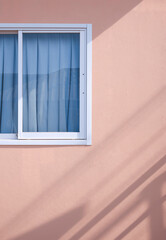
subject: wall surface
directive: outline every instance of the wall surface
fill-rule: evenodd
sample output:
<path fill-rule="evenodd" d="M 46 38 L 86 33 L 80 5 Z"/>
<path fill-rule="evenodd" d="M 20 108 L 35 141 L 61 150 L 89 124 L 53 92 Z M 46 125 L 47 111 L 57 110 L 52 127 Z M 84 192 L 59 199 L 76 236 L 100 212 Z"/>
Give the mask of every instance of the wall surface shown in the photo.
<path fill-rule="evenodd" d="M 105 240 L 157 240 L 166 240 L 166 234 L 166 1 L 162 0 L 46 0 L 0 0 L 0 23 L 93 23 L 93 146 L 32 146 L 11 146 L 0 146 L 0 240 Z"/>

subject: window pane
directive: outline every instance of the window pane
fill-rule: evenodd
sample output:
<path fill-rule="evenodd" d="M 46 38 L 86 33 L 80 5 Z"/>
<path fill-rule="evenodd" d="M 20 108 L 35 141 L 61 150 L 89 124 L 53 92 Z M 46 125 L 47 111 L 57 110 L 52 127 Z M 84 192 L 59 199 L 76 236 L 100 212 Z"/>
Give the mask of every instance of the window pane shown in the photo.
<path fill-rule="evenodd" d="M 79 132 L 79 66 L 80 44 L 80 37 L 79 33 L 34 33 L 30 34 L 26 33 L 23 36 L 23 132 Z"/>
<path fill-rule="evenodd" d="M 18 122 L 17 124 L 18 114 L 18 52 L 18 39 L 17 34 L 0 34 L 0 133 L 16 133 L 18 128 Z"/>

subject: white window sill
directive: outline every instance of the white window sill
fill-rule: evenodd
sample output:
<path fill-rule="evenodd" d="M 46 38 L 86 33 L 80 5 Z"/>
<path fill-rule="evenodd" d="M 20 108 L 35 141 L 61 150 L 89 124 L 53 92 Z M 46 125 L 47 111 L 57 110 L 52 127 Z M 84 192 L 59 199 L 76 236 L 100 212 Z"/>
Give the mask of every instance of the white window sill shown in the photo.
<path fill-rule="evenodd" d="M 0 145 L 91 145 L 91 141 L 89 140 L 26 140 L 10 139 L 0 139 Z"/>

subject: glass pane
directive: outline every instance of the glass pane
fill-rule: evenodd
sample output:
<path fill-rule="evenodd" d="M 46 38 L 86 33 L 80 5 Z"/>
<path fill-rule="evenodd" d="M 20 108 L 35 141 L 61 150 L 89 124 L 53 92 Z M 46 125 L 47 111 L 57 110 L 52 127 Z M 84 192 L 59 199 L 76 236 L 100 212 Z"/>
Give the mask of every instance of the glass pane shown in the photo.
<path fill-rule="evenodd" d="M 17 34 L 0 34 L 0 133 L 17 133 L 18 125 L 17 121 L 18 117 L 18 49 L 18 39 Z"/>
<path fill-rule="evenodd" d="M 80 37 L 79 33 L 34 33 L 30 34 L 26 33 L 23 36 L 23 132 L 79 132 L 79 66 L 80 44 Z"/>

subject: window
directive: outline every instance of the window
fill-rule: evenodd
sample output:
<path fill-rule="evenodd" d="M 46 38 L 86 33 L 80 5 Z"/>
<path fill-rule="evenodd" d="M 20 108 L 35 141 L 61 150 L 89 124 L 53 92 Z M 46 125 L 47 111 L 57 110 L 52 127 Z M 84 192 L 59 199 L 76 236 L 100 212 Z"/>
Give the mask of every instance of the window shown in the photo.
<path fill-rule="evenodd" d="M 0 144 L 3 145 L 89 145 L 91 144 L 91 64 L 91 35 L 92 33 L 90 24 L 0 24 Z"/>

